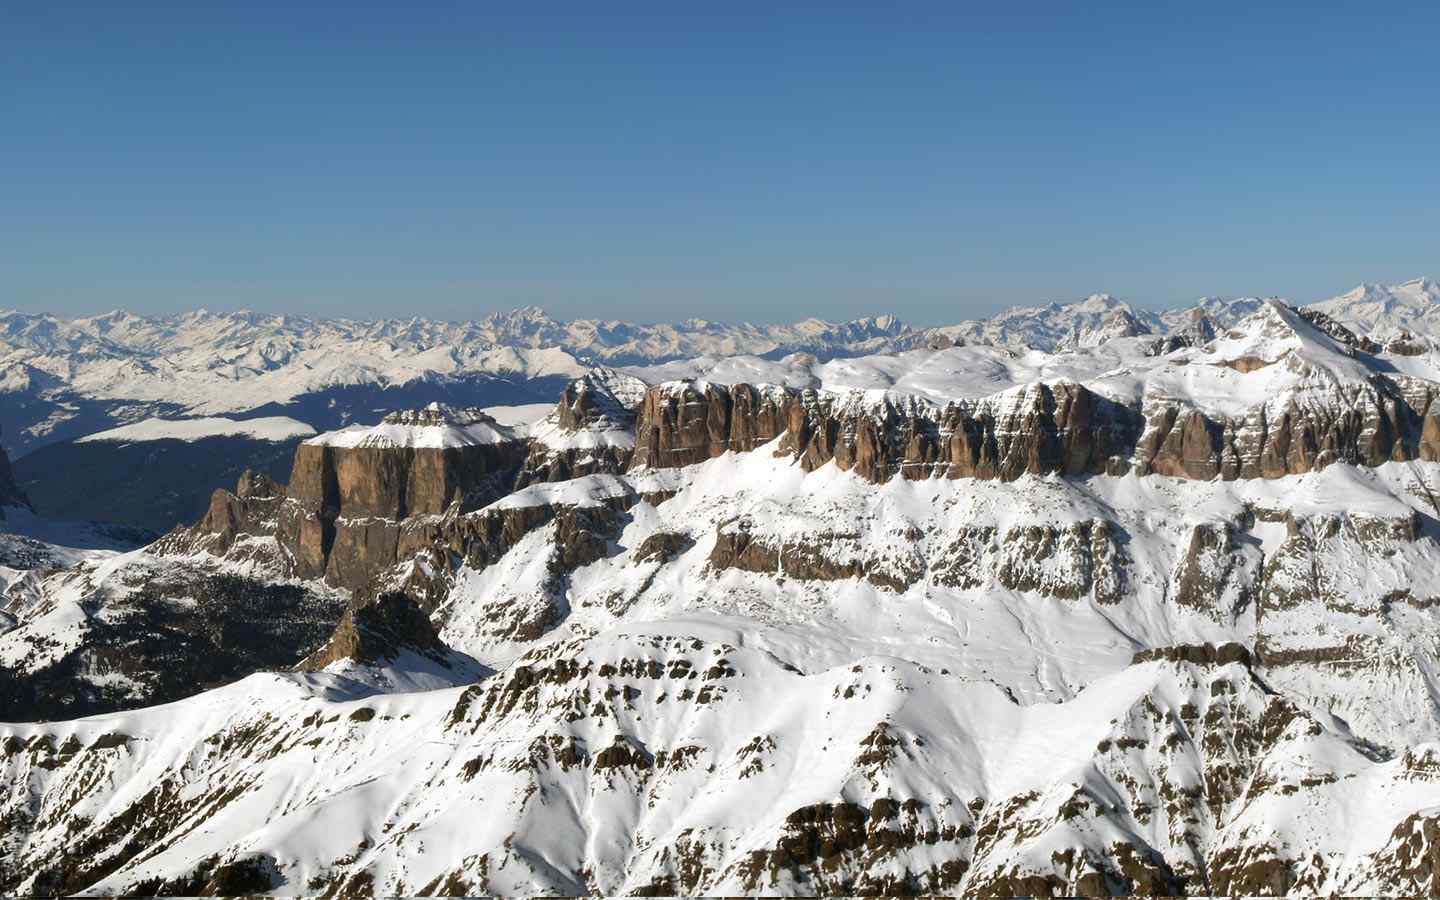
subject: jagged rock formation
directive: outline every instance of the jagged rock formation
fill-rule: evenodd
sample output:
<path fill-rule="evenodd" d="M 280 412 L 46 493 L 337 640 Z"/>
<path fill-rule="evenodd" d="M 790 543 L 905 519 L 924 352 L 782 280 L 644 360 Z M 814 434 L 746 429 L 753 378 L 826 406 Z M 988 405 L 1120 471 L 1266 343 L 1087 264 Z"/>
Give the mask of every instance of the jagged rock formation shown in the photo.
<path fill-rule="evenodd" d="M 687 466 L 731 450 L 744 452 L 781 436 L 779 451 L 793 456 L 808 472 L 831 462 L 877 484 L 895 476 L 1016 479 L 1023 475 L 1156 474 L 1201 480 L 1267 478 L 1310 472 L 1339 461 L 1372 467 L 1391 461 L 1440 458 L 1440 411 L 1435 384 L 1376 371 L 1360 382 L 1329 382 L 1323 390 L 1270 398 L 1236 415 L 1217 414 L 1165 396 L 1148 396 L 1135 406 L 1117 402 L 1080 383 L 1037 383 L 994 396 L 939 405 L 909 397 L 873 397 L 739 384 L 681 383 L 653 387 L 642 405 L 631 469 Z M 1307 323 L 1344 353 L 1380 350 L 1318 312 L 1299 313 L 1273 304 L 1252 327 L 1282 341 Z M 1195 366 L 1227 365 L 1246 372 L 1282 365 L 1306 379 L 1314 366 L 1292 353 L 1272 360 L 1248 355 L 1216 360 L 1182 357 L 1175 362 Z"/>
<path fill-rule="evenodd" d="M 640 380 L 609 369 L 597 368 L 570 383 L 563 392 L 554 414 L 529 432 L 530 449 L 516 486 L 523 487 L 532 483 L 561 481 L 592 474 L 622 472 L 628 464 L 635 444 L 636 407 L 645 394 L 646 386 Z"/>
<path fill-rule="evenodd" d="M 514 489 L 594 475 L 682 468 L 731 452 L 748 453 L 777 440 L 774 452 L 794 460 L 804 472 L 832 464 L 878 485 L 891 479 L 966 478 L 1012 481 L 1025 476 L 1157 475 L 1202 480 L 1269 479 L 1315 471 L 1338 462 L 1377 467 L 1389 461 L 1440 459 L 1440 409 L 1432 383 L 1374 372 L 1359 381 L 1321 380 L 1321 388 L 1277 394 L 1238 413 L 1223 414 L 1154 392 L 1131 404 L 1079 382 L 1040 382 L 978 398 L 937 403 L 917 397 L 717 382 L 674 382 L 650 386 L 613 370 L 598 369 L 569 384 L 553 414 L 523 438 L 473 412 L 437 408 L 392 416 L 373 429 L 356 428 L 313 439 L 299 447 L 284 502 L 277 502 L 278 485 L 251 489 L 250 497 L 217 493 L 210 511 L 182 545 L 228 554 L 238 535 L 275 536 L 291 573 L 353 590 L 372 590 L 372 580 L 397 564 L 427 552 L 438 569 L 449 569 L 448 553 L 470 557 L 468 525 L 431 520 L 476 509 Z M 1260 373 L 1277 366 L 1306 385 L 1323 366 L 1307 348 L 1319 340 L 1322 353 L 1352 355 L 1372 346 L 1323 314 L 1269 304 L 1239 328 L 1199 348 L 1186 346 L 1164 365 L 1166 375 L 1178 365 Z M 507 523 L 478 530 L 513 535 L 527 530 Z M 1208 318 L 1193 322 L 1197 336 L 1211 331 Z"/>
<path fill-rule="evenodd" d="M 1329 408 L 1284 407 L 1277 420 L 1264 406 L 1243 417 L 1218 419 L 1174 403 L 1155 403 L 1143 412 L 1122 406 L 1076 384 L 1037 385 L 1003 399 L 935 408 L 883 400 L 867 407 L 811 392 L 708 384 L 660 386 L 646 394 L 631 468 L 667 468 L 693 464 L 731 450 L 748 451 L 782 436 L 779 452 L 791 454 L 807 472 L 829 463 L 879 484 L 897 475 L 907 478 L 949 477 L 1012 480 L 1027 475 L 1148 474 L 1197 479 L 1273 478 L 1308 472 L 1336 462 L 1375 466 L 1391 460 L 1440 459 L 1440 411 L 1429 394 L 1415 407 L 1399 392 L 1357 391 Z"/>
<path fill-rule="evenodd" d="M 1013 480 L 1027 474 L 1083 475 L 1117 471 L 1141 426 L 1135 414 L 1077 384 L 1037 385 L 1010 396 L 937 409 L 923 404 L 885 399 L 866 405 L 847 397 L 742 384 L 727 386 L 706 383 L 663 385 L 646 393 L 631 469 L 676 467 L 693 464 L 729 451 L 747 452 L 781 436 L 778 452 L 792 455 L 807 472 L 831 463 L 877 484 L 898 475 L 912 480 L 936 476 Z"/>
<path fill-rule="evenodd" d="M 370 603 L 347 610 L 327 643 L 296 665 L 298 671 L 316 672 L 343 660 L 365 665 L 381 665 L 393 661 L 401 654 L 407 651 L 424 655 L 439 665 L 449 667 L 450 649 L 439 638 L 428 616 L 404 594 L 384 593 Z"/>

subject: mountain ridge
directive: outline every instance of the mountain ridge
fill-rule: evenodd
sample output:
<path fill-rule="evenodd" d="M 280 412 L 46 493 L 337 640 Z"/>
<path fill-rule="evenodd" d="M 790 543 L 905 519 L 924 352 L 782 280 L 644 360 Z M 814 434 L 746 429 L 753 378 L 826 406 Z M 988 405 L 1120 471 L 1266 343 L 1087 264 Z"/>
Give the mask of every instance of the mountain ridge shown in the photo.
<path fill-rule="evenodd" d="M 1424 335 L 1365 333 L 1326 311 L 1269 301 L 1210 306 L 1165 331 L 1098 297 L 1052 351 L 936 340 L 879 354 L 708 357 L 583 371 L 539 421 L 437 402 L 311 437 L 296 448 L 287 484 L 255 471 L 214 492 L 203 518 L 145 548 L 35 573 L 0 603 L 0 667 L 57 721 L 0 724 L 0 890 L 20 894 L 119 893 L 984 895 L 1426 893 L 1440 864 L 1440 704 L 1440 346 Z"/>

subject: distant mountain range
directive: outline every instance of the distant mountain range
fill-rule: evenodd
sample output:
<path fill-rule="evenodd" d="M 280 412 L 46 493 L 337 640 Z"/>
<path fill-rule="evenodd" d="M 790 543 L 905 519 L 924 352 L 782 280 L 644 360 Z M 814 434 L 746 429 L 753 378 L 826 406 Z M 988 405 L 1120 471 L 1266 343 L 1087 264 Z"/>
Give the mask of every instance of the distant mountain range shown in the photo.
<path fill-rule="evenodd" d="M 1188 307 L 1156 313 L 1099 293 L 1079 301 L 1008 309 L 994 316 L 930 328 L 913 328 L 888 315 L 838 323 L 815 319 L 780 325 L 730 324 L 694 319 L 672 324 L 641 324 L 595 319 L 561 321 L 532 306 L 461 323 L 412 318 L 373 321 L 201 310 L 173 316 L 143 316 L 121 311 L 69 320 L 46 314 L 0 312 L 0 433 L 15 465 L 17 479 L 40 511 L 69 518 L 113 518 L 141 495 L 168 498 L 133 521 L 154 528 L 192 517 L 203 507 L 208 485 L 233 480 L 248 459 L 277 474 L 301 434 L 375 422 L 390 410 L 441 402 L 461 408 L 546 402 L 592 366 L 641 367 L 681 363 L 684 371 L 701 371 L 710 360 L 731 367 L 787 360 L 800 367 L 835 359 L 984 343 L 1012 350 L 1060 354 L 1097 348 L 1116 338 L 1150 336 L 1176 343 L 1200 343 L 1261 307 L 1258 298 L 1205 298 Z M 1440 335 L 1440 285 L 1420 279 L 1393 285 L 1365 285 L 1311 307 L 1362 333 Z M 236 419 L 287 423 L 288 431 L 237 425 Z M 91 471 L 93 478 L 67 481 L 53 477 L 57 471 Z M 168 420 L 205 419 L 177 429 Z M 183 471 L 184 488 L 167 471 Z"/>

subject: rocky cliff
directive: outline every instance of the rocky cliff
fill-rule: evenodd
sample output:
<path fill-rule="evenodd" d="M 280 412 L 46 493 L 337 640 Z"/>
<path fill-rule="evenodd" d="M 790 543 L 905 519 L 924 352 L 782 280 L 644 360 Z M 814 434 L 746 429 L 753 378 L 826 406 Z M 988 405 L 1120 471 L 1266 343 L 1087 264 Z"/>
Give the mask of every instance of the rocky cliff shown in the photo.
<path fill-rule="evenodd" d="M 642 404 L 631 470 L 687 466 L 729 451 L 746 452 L 779 437 L 778 449 L 809 472 L 831 462 L 876 484 L 897 476 L 912 479 L 935 477 L 1013 480 L 1024 475 L 1156 474 L 1197 480 L 1271 478 L 1313 471 L 1337 462 L 1373 467 L 1391 461 L 1440 459 L 1440 385 L 1373 356 L 1385 349 L 1321 314 L 1271 304 L 1236 329 L 1215 338 L 1210 326 L 1195 328 L 1196 339 L 1213 335 L 1205 345 L 1180 344 L 1155 360 L 1112 372 L 1093 384 L 1067 379 L 1041 380 L 983 397 L 946 400 L 875 390 L 824 390 L 704 381 L 666 383 L 650 388 Z"/>
<path fill-rule="evenodd" d="M 509 492 L 526 453 L 526 442 L 477 411 L 435 407 L 390 415 L 377 426 L 322 435 L 299 446 L 286 493 L 287 504 L 280 510 L 276 527 L 283 544 L 290 549 L 299 577 L 325 577 L 330 583 L 352 589 L 362 586 L 377 570 L 394 563 L 401 539 L 401 523 L 410 518 L 462 512 L 477 508 Z"/>
<path fill-rule="evenodd" d="M 1143 424 L 1136 413 L 1076 384 L 1037 384 L 1003 397 L 938 407 L 908 398 L 849 396 L 767 386 L 679 383 L 651 388 L 642 407 L 631 470 L 688 466 L 730 451 L 749 452 L 779 437 L 778 453 L 793 457 L 806 472 L 830 463 L 878 484 L 898 475 L 911 480 L 936 477 L 1014 480 L 1023 475 L 1061 474 L 1074 476 L 1121 472 Z"/>
<path fill-rule="evenodd" d="M 1268 478 L 1305 473 L 1338 462 L 1374 466 L 1390 461 L 1440 458 L 1440 409 L 1430 388 L 1407 392 L 1400 384 L 1379 381 L 1336 392 L 1319 403 L 1260 406 L 1234 418 L 1211 415 L 1179 402 L 1156 399 L 1137 406 L 1123 405 L 1075 383 L 1036 384 L 999 398 L 937 406 L 889 397 L 875 399 L 742 384 L 676 383 L 651 388 L 644 400 L 630 469 L 669 468 L 693 464 L 729 451 L 747 452 L 779 436 L 778 452 L 792 457 L 808 472 L 830 463 L 878 484 L 898 475 L 910 479 L 935 477 L 1013 480 L 1025 475 L 1157 474 L 1198 480 Z"/>

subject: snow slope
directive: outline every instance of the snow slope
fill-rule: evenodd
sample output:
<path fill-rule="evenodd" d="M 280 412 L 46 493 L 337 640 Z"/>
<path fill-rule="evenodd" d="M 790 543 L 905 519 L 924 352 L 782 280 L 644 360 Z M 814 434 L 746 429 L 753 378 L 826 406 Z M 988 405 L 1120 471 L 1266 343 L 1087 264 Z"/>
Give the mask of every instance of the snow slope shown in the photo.
<path fill-rule="evenodd" d="M 170 420 L 151 419 L 88 435 L 78 439 L 77 443 L 100 441 L 125 443 L 164 440 L 194 441 L 216 436 L 240 436 L 269 441 L 283 441 L 316 434 L 311 426 L 287 417 L 268 417 L 245 420 L 237 420 L 218 417 Z"/>

